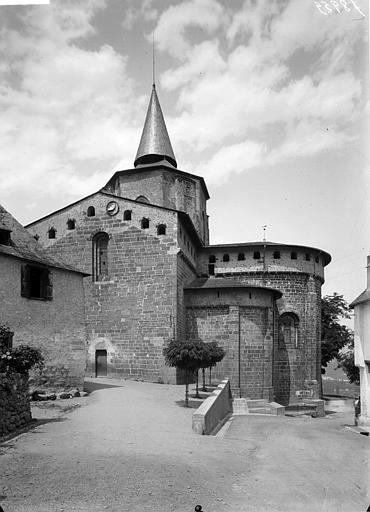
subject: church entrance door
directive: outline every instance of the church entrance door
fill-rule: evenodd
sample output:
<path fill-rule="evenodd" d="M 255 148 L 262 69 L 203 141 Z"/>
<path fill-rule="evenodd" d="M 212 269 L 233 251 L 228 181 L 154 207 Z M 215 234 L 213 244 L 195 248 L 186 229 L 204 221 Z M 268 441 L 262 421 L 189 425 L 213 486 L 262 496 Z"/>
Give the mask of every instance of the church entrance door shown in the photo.
<path fill-rule="evenodd" d="M 96 377 L 103 376 L 107 376 L 107 351 L 105 350 L 96 350 L 95 359 L 96 365 L 95 363 L 96 371 Z"/>

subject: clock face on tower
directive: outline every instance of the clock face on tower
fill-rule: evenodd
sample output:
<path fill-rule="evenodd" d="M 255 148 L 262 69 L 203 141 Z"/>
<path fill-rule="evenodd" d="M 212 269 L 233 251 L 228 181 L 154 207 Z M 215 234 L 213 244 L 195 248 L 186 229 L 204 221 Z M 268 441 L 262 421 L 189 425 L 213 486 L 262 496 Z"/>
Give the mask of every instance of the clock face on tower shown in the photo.
<path fill-rule="evenodd" d="M 119 211 L 119 207 L 118 203 L 114 201 L 111 201 L 107 204 L 106 209 L 108 215 L 112 216 L 116 215 Z"/>

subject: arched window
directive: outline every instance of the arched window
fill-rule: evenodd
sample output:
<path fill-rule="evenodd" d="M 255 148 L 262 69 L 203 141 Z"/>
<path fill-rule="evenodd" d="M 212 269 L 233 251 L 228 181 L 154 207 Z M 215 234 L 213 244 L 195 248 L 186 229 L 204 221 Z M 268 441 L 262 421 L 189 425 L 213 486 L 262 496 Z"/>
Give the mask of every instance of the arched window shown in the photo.
<path fill-rule="evenodd" d="M 228 262 L 230 261 L 230 257 L 229 254 L 224 254 L 223 257 L 223 262 Z"/>
<path fill-rule="evenodd" d="M 253 259 L 257 259 L 258 261 L 260 258 L 260 251 L 254 251 L 253 255 Z"/>
<path fill-rule="evenodd" d="M 245 259 L 245 254 L 243 253 L 239 253 L 238 256 L 238 261 L 244 261 Z"/>
<path fill-rule="evenodd" d="M 95 208 L 93 206 L 89 206 L 87 210 L 87 215 L 88 217 L 92 217 L 95 216 Z"/>
<path fill-rule="evenodd" d="M 299 324 L 299 320 L 298 316 L 294 313 L 284 313 L 280 316 L 279 321 L 279 340 L 278 345 L 280 349 L 298 348 L 298 344 L 299 340 L 298 338 Z"/>
<path fill-rule="evenodd" d="M 165 235 L 166 233 L 166 225 L 162 224 L 161 224 L 157 226 L 157 235 Z"/>
<path fill-rule="evenodd" d="M 123 219 L 127 221 L 132 220 L 132 211 L 130 210 L 125 210 L 123 215 Z"/>
<path fill-rule="evenodd" d="M 293 260 L 297 260 L 297 252 L 291 252 L 291 259 Z"/>
<path fill-rule="evenodd" d="M 108 248 L 109 238 L 108 234 L 104 232 L 100 232 L 95 235 L 93 239 L 93 280 L 98 281 L 103 280 L 108 274 Z"/>
<path fill-rule="evenodd" d="M 68 219 L 67 224 L 67 229 L 70 230 L 74 230 L 75 228 L 75 220 L 73 219 Z"/>
<path fill-rule="evenodd" d="M 281 255 L 280 256 L 280 251 L 274 251 L 273 254 L 273 258 L 276 259 L 280 259 Z"/>
<path fill-rule="evenodd" d="M 141 221 L 141 228 L 144 229 L 148 229 L 149 227 L 149 219 L 145 218 L 144 217 Z"/>
<path fill-rule="evenodd" d="M 149 201 L 145 196 L 141 195 L 137 197 L 136 200 L 137 201 L 143 203 L 149 203 Z"/>
<path fill-rule="evenodd" d="M 56 237 L 56 229 L 52 227 L 48 231 L 48 238 L 51 239 L 55 239 Z"/>

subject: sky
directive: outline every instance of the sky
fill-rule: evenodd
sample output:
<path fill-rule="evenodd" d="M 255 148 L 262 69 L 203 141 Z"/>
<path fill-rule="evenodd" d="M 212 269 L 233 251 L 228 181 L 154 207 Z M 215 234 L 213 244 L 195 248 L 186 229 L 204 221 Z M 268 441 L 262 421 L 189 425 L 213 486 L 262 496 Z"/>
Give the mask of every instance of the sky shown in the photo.
<path fill-rule="evenodd" d="M 327 268 L 323 294 L 341 293 L 349 303 L 366 287 L 366 256 L 370 254 L 368 117 L 370 109 L 368 95 L 368 38 L 369 16 L 367 1 L 259 0 L 51 0 L 49 5 L 0 7 L 0 202 L 24 225 L 102 188 L 116 170 L 132 168 L 141 135 L 153 79 L 152 38 L 154 33 L 156 87 L 179 169 L 205 177 L 211 198 L 209 204 L 211 243 L 262 241 L 264 224 L 268 241 L 319 247 L 332 255 L 332 262 Z"/>

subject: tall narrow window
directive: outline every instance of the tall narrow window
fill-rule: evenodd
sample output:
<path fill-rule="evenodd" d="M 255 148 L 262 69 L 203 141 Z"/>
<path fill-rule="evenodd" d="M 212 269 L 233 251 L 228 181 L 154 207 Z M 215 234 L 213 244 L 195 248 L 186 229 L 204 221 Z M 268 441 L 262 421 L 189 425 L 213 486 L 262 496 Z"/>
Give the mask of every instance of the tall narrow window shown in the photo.
<path fill-rule="evenodd" d="M 166 226 L 167 225 L 161 224 L 157 226 L 157 234 L 160 235 L 165 235 L 166 233 Z"/>
<path fill-rule="evenodd" d="M 67 224 L 67 229 L 70 230 L 74 230 L 75 228 L 75 220 L 73 219 L 68 219 Z"/>
<path fill-rule="evenodd" d="M 224 254 L 223 257 L 223 262 L 228 262 L 230 261 L 230 257 L 229 254 Z"/>
<path fill-rule="evenodd" d="M 308 253 L 305 254 L 305 259 L 306 261 L 310 261 L 311 259 L 311 255 Z"/>
<path fill-rule="evenodd" d="M 95 216 L 95 208 L 93 206 L 89 206 L 87 210 L 87 215 L 88 217 L 92 217 Z"/>
<path fill-rule="evenodd" d="M 52 227 L 48 231 L 48 238 L 51 239 L 55 239 L 56 237 L 56 229 Z"/>
<path fill-rule="evenodd" d="M 127 221 L 133 220 L 132 219 L 132 211 L 130 210 L 125 210 L 124 212 L 123 219 Z"/>
<path fill-rule="evenodd" d="M 258 261 L 260 258 L 260 251 L 254 251 L 253 255 L 253 259 L 257 259 Z"/>
<path fill-rule="evenodd" d="M 297 260 L 297 252 L 291 252 L 291 259 L 293 260 Z"/>
<path fill-rule="evenodd" d="M 279 338 L 278 345 L 280 349 L 298 348 L 298 336 L 299 320 L 298 316 L 294 313 L 283 313 L 279 319 Z"/>
<path fill-rule="evenodd" d="M 215 255 L 211 255 L 209 258 L 209 263 L 215 263 L 216 261 L 216 257 Z"/>
<path fill-rule="evenodd" d="M 99 281 L 104 279 L 108 274 L 108 249 L 109 237 L 107 233 L 102 232 L 95 235 L 93 239 L 93 277 L 95 281 Z"/>
<path fill-rule="evenodd" d="M 149 227 L 149 219 L 147 218 L 143 218 L 141 221 L 141 228 L 144 229 L 148 229 Z"/>

